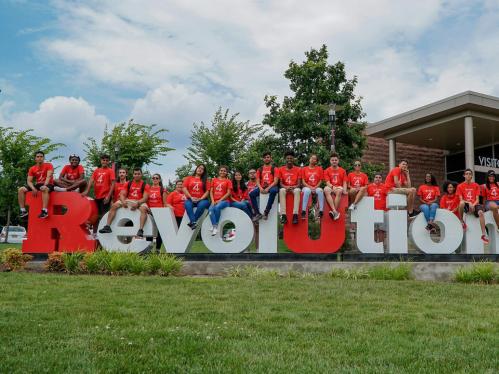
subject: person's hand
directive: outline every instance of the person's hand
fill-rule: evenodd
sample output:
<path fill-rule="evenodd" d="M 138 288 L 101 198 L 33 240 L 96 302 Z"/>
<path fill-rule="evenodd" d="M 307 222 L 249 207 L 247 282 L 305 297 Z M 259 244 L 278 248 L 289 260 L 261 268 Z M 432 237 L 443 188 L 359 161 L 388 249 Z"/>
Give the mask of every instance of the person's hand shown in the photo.
<path fill-rule="evenodd" d="M 315 194 L 316 192 L 316 187 L 311 187 L 310 190 L 311 188 L 311 192 Z"/>
<path fill-rule="evenodd" d="M 342 193 L 343 195 L 347 195 L 348 191 L 346 189 L 342 189 Z"/>
<path fill-rule="evenodd" d="M 260 186 L 259 189 L 260 193 L 266 193 L 264 191 L 266 190 L 264 188 Z"/>
<path fill-rule="evenodd" d="M 122 204 L 123 209 L 124 208 L 128 208 L 128 204 L 125 200 Z"/>
<path fill-rule="evenodd" d="M 38 193 L 38 190 L 37 192 L 36 188 L 32 190 L 32 196 L 36 198 L 36 197 Z"/>
<path fill-rule="evenodd" d="M 287 187 L 286 190 L 288 192 L 292 192 L 293 191 L 293 187 Z"/>
<path fill-rule="evenodd" d="M 44 185 L 40 187 L 40 191 L 44 191 L 48 190 L 48 187 L 45 185 Z"/>
<path fill-rule="evenodd" d="M 269 193 L 269 187 L 268 187 L 264 189 L 264 193 L 266 194 Z"/>
<path fill-rule="evenodd" d="M 86 197 L 88 195 L 87 191 L 85 191 L 80 194 L 84 197 Z"/>
<path fill-rule="evenodd" d="M 108 204 L 110 200 L 109 196 L 108 198 L 107 196 L 106 198 L 104 198 L 103 202 L 105 203 L 103 204 Z"/>
<path fill-rule="evenodd" d="M 133 211 L 137 209 L 138 208 L 138 204 L 136 203 L 131 203 L 130 205 L 130 209 Z"/>
<path fill-rule="evenodd" d="M 199 198 L 195 197 L 191 197 L 191 201 L 194 202 L 198 202 L 199 200 Z"/>

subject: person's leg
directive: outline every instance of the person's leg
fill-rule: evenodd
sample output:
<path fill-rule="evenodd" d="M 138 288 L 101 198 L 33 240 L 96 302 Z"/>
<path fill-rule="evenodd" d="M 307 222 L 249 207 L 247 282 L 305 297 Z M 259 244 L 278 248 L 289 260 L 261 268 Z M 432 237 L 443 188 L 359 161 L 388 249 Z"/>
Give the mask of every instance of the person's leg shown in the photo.
<path fill-rule="evenodd" d="M 158 236 L 156 238 L 156 249 L 159 254 L 163 241 L 162 240 L 162 239 L 161 235 L 158 232 Z"/>
<path fill-rule="evenodd" d="M 265 214 L 268 214 L 270 211 L 272 207 L 279 190 L 277 186 L 273 186 L 269 191 L 269 196 L 265 211 Z"/>
<path fill-rule="evenodd" d="M 464 200 L 460 202 L 458 208 L 458 214 L 459 218 L 463 223 L 464 219 L 464 208 L 466 203 Z"/>
<path fill-rule="evenodd" d="M 256 214 L 260 214 L 259 206 L 257 197 L 258 198 L 260 194 L 259 188 L 256 188 L 252 191 L 251 191 L 249 195 L 253 209 L 255 213 Z"/>
<path fill-rule="evenodd" d="M 42 191 L 42 209 L 47 210 L 49 202 L 50 196 L 50 190 L 47 188 Z"/>
<path fill-rule="evenodd" d="M 324 193 L 322 188 L 317 188 L 316 191 L 317 196 L 319 204 L 319 208 L 320 212 L 323 212 L 324 208 Z"/>
<path fill-rule="evenodd" d="M 281 216 L 286 214 L 286 192 L 287 192 L 285 188 L 280 188 L 279 191 L 279 211 Z"/>
<path fill-rule="evenodd" d="M 109 211 L 108 217 L 107 220 L 107 224 L 109 227 L 113 221 L 115 217 L 117 211 L 121 206 L 121 202 L 118 201 L 112 205 Z"/>
<path fill-rule="evenodd" d="M 354 204 L 357 205 L 365 195 L 367 190 L 367 188 L 365 187 L 361 187 L 358 192 L 357 192 L 354 200 Z"/>
<path fill-rule="evenodd" d="M 211 204 L 208 210 L 209 217 L 213 227 L 217 225 L 216 215 L 215 210 L 216 206 L 215 204 Z"/>
<path fill-rule="evenodd" d="M 28 189 L 27 188 L 23 186 L 18 189 L 18 201 L 20 209 L 23 210 L 25 209 L 25 196 L 28 191 Z"/>
<path fill-rule="evenodd" d="M 482 233 L 482 235 L 486 236 L 486 229 L 484 213 L 482 209 L 478 209 L 477 207 L 473 208 L 478 210 L 478 212 L 474 215 L 478 214 L 478 216 Z"/>
<path fill-rule="evenodd" d="M 350 189 L 348 192 L 349 203 L 354 203 L 356 196 L 358 191 L 355 189 Z"/>
<path fill-rule="evenodd" d="M 489 204 L 489 208 L 492 212 L 496 225 L 496 226 L 499 231 L 499 217 L 498 206 L 496 202 L 494 201 L 492 201 L 487 204 Z"/>
<path fill-rule="evenodd" d="M 328 186 L 327 186 L 324 188 L 324 192 L 326 200 L 329 206 L 331 211 L 335 212 L 336 210 L 334 203 L 333 196 L 333 190 Z"/>
<path fill-rule="evenodd" d="M 244 206 L 243 209 L 248 215 L 251 219 L 253 216 L 253 215 L 250 202 L 245 200 L 245 201 L 242 202 Z"/>
<path fill-rule="evenodd" d="M 433 222 L 435 219 L 436 213 L 438 208 L 439 208 L 438 204 L 434 203 L 432 203 L 430 207 L 429 216 L 429 221 L 427 222 L 433 223 Z"/>
<path fill-rule="evenodd" d="M 310 198 L 311 190 L 309 187 L 305 187 L 301 190 L 303 191 L 302 206 L 302 215 L 304 211 L 305 212 L 306 212 L 308 204 L 309 198 Z"/>
<path fill-rule="evenodd" d="M 184 203 L 185 210 L 188 216 L 191 223 L 194 222 L 195 222 L 194 209 L 194 204 L 195 204 L 191 199 L 187 199 Z"/>
<path fill-rule="evenodd" d="M 210 206 L 210 202 L 206 199 L 204 199 L 197 202 L 197 208 L 195 214 L 194 213 L 195 222 L 197 222 L 204 212 Z"/>
<path fill-rule="evenodd" d="M 143 230 L 144 227 L 147 220 L 148 214 L 148 208 L 145 206 L 143 205 L 139 207 L 140 214 L 140 218 L 139 229 L 142 230 Z"/>
<path fill-rule="evenodd" d="M 177 227 L 181 227 L 180 226 L 182 222 L 183 217 L 177 217 L 176 215 L 175 219 L 177 224 Z"/>
<path fill-rule="evenodd" d="M 423 213 L 426 221 L 427 223 L 430 219 L 430 207 L 426 204 L 422 204 L 421 206 L 420 204 L 420 209 Z"/>
<path fill-rule="evenodd" d="M 298 214 L 299 210 L 300 198 L 301 193 L 301 189 L 299 188 L 295 188 L 293 191 L 293 214 Z"/>
<path fill-rule="evenodd" d="M 87 182 L 84 179 L 76 181 L 65 189 L 67 189 L 67 191 L 72 191 L 79 190 L 79 192 L 81 192 L 85 190 L 87 185 Z"/>
<path fill-rule="evenodd" d="M 416 189 L 414 188 L 410 188 L 407 195 L 408 199 L 407 205 L 408 213 L 412 213 L 413 211 L 414 204 L 416 193 Z"/>
<path fill-rule="evenodd" d="M 230 205 L 228 201 L 221 201 L 216 205 L 215 210 L 216 225 L 218 225 L 220 221 L 220 218 L 222 210 L 226 208 Z"/>
<path fill-rule="evenodd" d="M 339 187 L 336 187 L 334 190 L 335 197 L 334 202 L 335 209 L 336 211 L 338 210 L 340 205 L 343 192 L 343 188 Z"/>

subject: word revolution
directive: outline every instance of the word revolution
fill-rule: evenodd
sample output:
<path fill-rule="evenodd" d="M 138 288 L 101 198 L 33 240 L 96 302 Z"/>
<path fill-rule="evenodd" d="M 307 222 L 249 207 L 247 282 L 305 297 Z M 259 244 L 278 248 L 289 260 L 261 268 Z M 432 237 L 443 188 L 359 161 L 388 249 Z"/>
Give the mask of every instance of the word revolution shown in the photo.
<path fill-rule="evenodd" d="M 441 209 L 437 211 L 435 222 L 440 227 L 440 238 L 436 242 L 425 229 L 426 221 L 421 213 L 408 226 L 405 195 L 389 194 L 387 200 L 388 211 L 375 210 L 373 197 L 365 197 L 351 214 L 351 222 L 356 224 L 356 246 L 361 253 L 408 253 L 409 238 L 420 251 L 429 254 L 451 254 L 461 247 L 461 253 L 474 254 L 485 254 L 485 248 L 480 239 L 481 233 L 479 220 L 472 215 L 466 217 L 467 229 L 464 233 L 459 219 L 450 211 Z M 56 251 L 72 252 L 77 251 L 94 251 L 98 242 L 90 233 L 88 226 L 97 222 L 97 211 L 95 201 L 73 192 L 54 194 L 49 208 L 50 212 L 49 219 L 41 220 L 34 215 L 29 215 L 27 238 L 23 244 L 23 253 L 48 253 Z M 189 251 L 200 230 L 202 239 L 207 248 L 214 253 L 241 253 L 249 246 L 255 235 L 255 230 L 250 218 L 241 210 L 233 208 L 224 209 L 221 216 L 221 227 L 230 222 L 235 226 L 236 236 L 232 241 L 224 241 L 221 234 L 211 236 L 211 223 L 206 219 L 194 230 L 187 226 L 188 219 L 185 215 L 179 228 L 171 208 L 151 208 L 152 219 L 148 219 L 144 229 L 144 237 L 155 237 L 160 233 L 168 253 L 185 253 Z M 345 240 L 346 229 L 345 214 L 346 197 L 341 206 L 341 216 L 339 220 L 322 219 L 320 238 L 313 240 L 308 236 L 308 220 L 302 220 L 297 224 L 284 224 L 284 242 L 290 250 L 296 253 L 334 253 L 340 250 Z M 144 239 L 134 238 L 138 226 L 140 214 L 137 210 L 119 209 L 112 226 L 112 233 L 99 234 L 98 239 L 103 248 L 110 250 L 141 252 L 151 244 Z M 271 209 L 268 219 L 260 221 L 258 232 L 258 253 L 277 253 L 277 201 Z M 486 212 L 485 217 L 490 236 L 488 253 L 499 254 L 499 235 L 491 212 Z M 383 225 L 387 231 L 386 249 L 383 243 L 374 241 L 374 231 L 377 225 Z M 28 196 L 29 208 L 37 212 L 41 207 L 41 199 Z M 99 221 L 99 229 L 105 226 L 107 214 Z M 260 201 L 262 207 L 267 203 L 267 196 L 262 195 Z M 293 216 L 291 209 L 287 214 Z M 292 209 L 291 200 L 288 205 Z"/>

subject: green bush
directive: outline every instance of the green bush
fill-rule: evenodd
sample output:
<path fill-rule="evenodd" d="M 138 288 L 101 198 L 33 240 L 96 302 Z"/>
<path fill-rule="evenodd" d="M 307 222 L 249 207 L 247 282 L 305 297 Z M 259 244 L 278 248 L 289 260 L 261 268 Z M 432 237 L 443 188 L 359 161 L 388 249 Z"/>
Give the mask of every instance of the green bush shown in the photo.
<path fill-rule="evenodd" d="M 358 280 L 359 279 L 388 280 L 407 280 L 412 278 L 412 266 L 406 263 L 403 263 L 393 266 L 386 264 L 369 267 L 364 267 L 348 269 L 337 269 L 333 268 L 329 274 L 330 277 L 334 278 Z"/>
<path fill-rule="evenodd" d="M 147 257 L 147 267 L 152 274 L 156 274 L 160 275 L 165 276 L 178 273 L 181 269 L 183 265 L 182 260 L 171 254 L 152 254 Z"/>
<path fill-rule="evenodd" d="M 23 254 L 21 250 L 16 248 L 8 248 L 0 253 L 0 263 L 4 266 L 6 270 L 13 271 L 23 269 L 26 265 L 28 261 L 32 260 L 32 256 L 25 254 Z"/>
<path fill-rule="evenodd" d="M 95 274 L 97 273 L 108 274 L 111 272 L 110 267 L 111 256 L 110 252 L 103 250 L 99 250 L 93 253 L 89 253 L 85 256 L 84 261 L 88 273 Z"/>
<path fill-rule="evenodd" d="M 481 262 L 465 267 L 461 267 L 455 272 L 454 277 L 455 281 L 463 283 L 483 283 L 488 284 L 496 282 L 499 280 L 499 274 L 497 268 L 495 264 L 490 262 Z"/>
<path fill-rule="evenodd" d="M 63 261 L 66 272 L 71 273 L 79 273 L 83 272 L 85 268 L 85 264 L 83 262 L 85 255 L 85 253 L 81 252 L 75 252 L 71 253 L 64 253 L 62 256 Z"/>
<path fill-rule="evenodd" d="M 61 272 L 65 271 L 65 267 L 63 253 L 59 252 L 53 252 L 48 255 L 48 259 L 45 263 L 45 269 L 50 272 Z"/>

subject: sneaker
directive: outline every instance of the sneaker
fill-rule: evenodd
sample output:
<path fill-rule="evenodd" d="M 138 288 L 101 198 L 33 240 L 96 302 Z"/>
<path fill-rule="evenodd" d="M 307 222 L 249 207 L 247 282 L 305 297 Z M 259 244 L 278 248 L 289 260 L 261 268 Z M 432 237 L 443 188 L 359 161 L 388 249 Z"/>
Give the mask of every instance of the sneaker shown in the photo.
<path fill-rule="evenodd" d="M 413 218 L 417 216 L 419 214 L 417 213 L 413 210 L 411 213 L 408 213 L 409 218 Z"/>
<path fill-rule="evenodd" d="M 136 235 L 137 237 L 142 238 L 143 238 L 144 234 L 143 236 L 143 229 L 139 229 Z"/>
<path fill-rule="evenodd" d="M 428 223 L 426 227 L 425 228 L 428 232 L 432 232 L 431 231 L 433 227 L 432 225 Z"/>
<path fill-rule="evenodd" d="M 489 239 L 487 235 L 483 235 L 482 234 L 481 239 L 485 244 L 489 244 Z"/>
<path fill-rule="evenodd" d="M 109 225 L 105 225 L 102 229 L 99 230 L 99 233 L 111 233 L 112 231 L 111 227 Z"/>
<path fill-rule="evenodd" d="M 335 213 L 334 211 L 334 215 L 333 219 L 335 220 L 338 220 L 340 218 L 340 214 L 337 210 Z"/>
<path fill-rule="evenodd" d="M 281 225 L 282 224 L 286 224 L 287 222 L 287 218 L 286 214 L 282 214 L 280 218 Z"/>
<path fill-rule="evenodd" d="M 189 222 L 187 225 L 193 230 L 195 230 L 197 226 L 197 222 Z"/>
<path fill-rule="evenodd" d="M 28 215 L 28 211 L 26 210 L 21 210 L 20 213 L 19 217 L 22 218 L 27 217 Z"/>
<path fill-rule="evenodd" d="M 467 229 L 467 225 L 463 220 L 462 225 L 463 230 L 466 230 Z"/>
<path fill-rule="evenodd" d="M 298 224 L 298 214 L 293 214 L 292 223 L 294 224 Z"/>
<path fill-rule="evenodd" d="M 252 221 L 254 222 L 258 222 L 263 217 L 262 214 L 258 213 L 253 217 Z"/>
<path fill-rule="evenodd" d="M 263 220 L 267 220 L 268 218 L 269 212 L 268 211 L 264 211 L 263 218 Z"/>
<path fill-rule="evenodd" d="M 302 210 L 301 214 L 301 218 L 302 220 L 306 219 L 306 211 L 304 210 Z"/>
<path fill-rule="evenodd" d="M 318 217 L 319 215 L 319 219 L 322 219 L 324 214 L 323 211 L 320 211 Z"/>
<path fill-rule="evenodd" d="M 349 207 L 348 209 L 351 211 L 355 210 L 356 208 L 356 206 L 353 202 Z"/>
<path fill-rule="evenodd" d="M 48 216 L 48 212 L 44 210 L 42 210 L 40 214 L 39 213 L 38 218 L 43 219 L 47 218 Z"/>
<path fill-rule="evenodd" d="M 465 203 L 464 206 L 464 213 L 467 213 L 465 214 L 469 213 L 469 204 Z"/>
<path fill-rule="evenodd" d="M 330 217 L 330 218 L 334 220 L 335 218 L 335 212 L 331 210 L 328 212 L 328 214 Z"/>
<path fill-rule="evenodd" d="M 217 226 L 213 226 L 211 231 L 211 235 L 214 236 L 216 236 L 218 232 L 218 230 Z"/>

